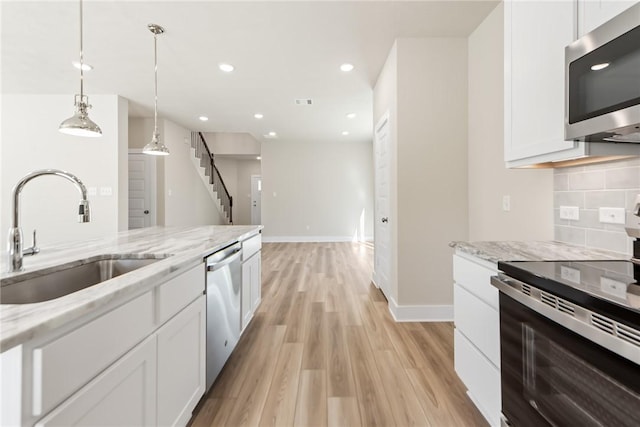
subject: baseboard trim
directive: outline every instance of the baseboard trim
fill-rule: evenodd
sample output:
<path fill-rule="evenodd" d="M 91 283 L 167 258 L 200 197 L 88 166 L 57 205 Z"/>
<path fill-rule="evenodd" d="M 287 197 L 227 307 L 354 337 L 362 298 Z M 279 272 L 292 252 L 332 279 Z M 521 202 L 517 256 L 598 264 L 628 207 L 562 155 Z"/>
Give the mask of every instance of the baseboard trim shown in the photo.
<path fill-rule="evenodd" d="M 446 322 L 453 321 L 453 305 L 424 305 L 420 306 L 416 305 L 398 305 L 396 301 L 392 298 L 390 298 L 388 304 L 390 312 L 396 322 Z"/>
<path fill-rule="evenodd" d="M 364 241 L 354 240 L 352 236 L 267 236 L 263 235 L 262 241 L 266 243 L 285 243 L 289 242 L 293 243 L 316 242 L 362 242 Z M 373 236 L 365 236 L 364 242 L 369 242 L 373 241 Z"/>

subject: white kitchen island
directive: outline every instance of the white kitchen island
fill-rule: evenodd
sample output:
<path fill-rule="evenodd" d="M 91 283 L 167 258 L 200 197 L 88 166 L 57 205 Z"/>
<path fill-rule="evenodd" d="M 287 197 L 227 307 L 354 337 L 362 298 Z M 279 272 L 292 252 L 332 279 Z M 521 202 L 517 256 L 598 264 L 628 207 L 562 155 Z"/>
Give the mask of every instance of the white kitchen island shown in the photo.
<path fill-rule="evenodd" d="M 25 272 L 1 274 L 0 283 L 6 287 L 17 280 L 47 274 L 103 257 L 159 259 L 149 265 L 68 295 L 47 301 L 27 304 L 0 304 L 0 425 L 84 425 L 97 423 L 115 425 L 184 425 L 189 421 L 192 411 L 204 392 L 205 352 L 205 280 L 204 257 L 232 243 L 246 240 L 260 232 L 261 226 L 203 226 L 199 227 L 158 227 L 122 232 L 108 238 L 44 247 L 39 255 L 25 259 Z"/>

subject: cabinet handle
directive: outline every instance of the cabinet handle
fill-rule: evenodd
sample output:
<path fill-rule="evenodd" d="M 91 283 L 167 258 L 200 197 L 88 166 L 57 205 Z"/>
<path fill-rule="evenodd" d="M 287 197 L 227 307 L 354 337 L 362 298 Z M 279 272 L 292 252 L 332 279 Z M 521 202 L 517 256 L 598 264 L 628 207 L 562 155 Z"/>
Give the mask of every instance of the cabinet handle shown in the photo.
<path fill-rule="evenodd" d="M 388 223 L 388 217 L 383 217 L 381 220 L 382 223 Z"/>

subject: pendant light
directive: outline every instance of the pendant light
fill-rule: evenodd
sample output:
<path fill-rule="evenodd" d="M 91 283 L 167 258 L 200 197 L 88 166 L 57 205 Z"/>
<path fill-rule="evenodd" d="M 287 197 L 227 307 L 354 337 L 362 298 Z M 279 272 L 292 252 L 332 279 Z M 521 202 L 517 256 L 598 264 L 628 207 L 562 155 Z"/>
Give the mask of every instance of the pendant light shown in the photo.
<path fill-rule="evenodd" d="M 164 33 L 164 28 L 156 24 L 148 24 L 148 28 L 154 35 L 154 74 L 155 78 L 154 103 L 154 130 L 151 141 L 144 146 L 143 151 L 144 154 L 157 155 L 168 155 L 170 150 L 159 140 L 158 124 L 157 115 L 158 117 L 157 97 L 157 51 L 157 35 Z"/>
<path fill-rule="evenodd" d="M 75 111 L 73 116 L 63 121 L 59 127 L 59 131 L 66 134 L 78 136 L 93 137 L 98 137 L 102 135 L 100 127 L 88 117 L 88 110 L 91 106 L 86 95 L 84 95 L 83 86 L 83 8 L 83 2 L 80 0 L 80 89 L 80 95 L 76 94 L 74 99 Z"/>

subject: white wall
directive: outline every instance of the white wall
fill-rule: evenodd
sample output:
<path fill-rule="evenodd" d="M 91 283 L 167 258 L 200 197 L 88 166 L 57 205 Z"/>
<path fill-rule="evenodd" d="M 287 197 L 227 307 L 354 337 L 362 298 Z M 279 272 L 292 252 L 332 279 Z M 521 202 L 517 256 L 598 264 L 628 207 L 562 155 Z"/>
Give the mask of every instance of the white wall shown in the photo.
<path fill-rule="evenodd" d="M 397 40 L 398 58 L 398 264 L 398 305 L 452 305 L 452 255 L 447 244 L 452 240 L 466 239 L 468 235 L 467 154 L 467 40 L 462 38 L 435 38 L 431 39 L 401 39 Z"/>
<path fill-rule="evenodd" d="M 123 213 L 118 209 L 122 189 L 118 182 L 128 171 L 119 169 L 118 163 L 123 151 L 127 151 L 127 134 L 121 132 L 122 126 L 126 129 L 126 123 L 121 120 L 127 116 L 128 103 L 115 95 L 90 95 L 90 101 L 93 106 L 89 116 L 102 128 L 103 136 L 99 138 L 87 138 L 65 135 L 57 131 L 60 122 L 71 116 L 74 110 L 73 95 L 2 95 L 2 107 L 1 210 L 0 219 L 3 242 L 10 226 L 11 190 L 20 178 L 37 169 L 53 168 L 66 170 L 78 176 L 88 188 L 111 188 L 111 196 L 89 195 L 91 207 L 91 222 L 84 224 L 77 223 L 77 212 L 80 195 L 72 183 L 60 177 L 48 176 L 38 178 L 28 184 L 21 193 L 21 224 L 26 237 L 25 246 L 31 243 L 30 234 L 35 227 L 38 231 L 38 243 L 43 249 L 55 242 L 84 239 L 108 235 L 122 228 Z"/>
<path fill-rule="evenodd" d="M 170 150 L 170 156 L 158 158 L 158 224 L 170 226 L 183 225 L 199 225 L 222 224 L 223 222 L 215 203 L 200 177 L 191 160 L 192 152 L 190 145 L 190 131 L 168 120 L 164 119 L 159 121 L 160 138 Z M 130 119 L 130 148 L 142 148 L 151 138 L 153 127 L 153 119 Z"/>
<path fill-rule="evenodd" d="M 216 164 L 221 174 L 229 192 L 233 199 L 233 221 L 234 225 L 251 225 L 251 175 L 261 175 L 261 162 L 258 160 L 227 158 L 216 155 Z"/>
<path fill-rule="evenodd" d="M 296 142 L 270 141 L 262 146 L 262 174 L 263 180 L 262 203 L 262 221 L 265 227 L 263 232 L 265 240 L 351 240 L 355 237 L 363 239 L 372 235 L 373 189 L 372 143 L 330 142 L 319 144 L 308 144 Z"/>
<path fill-rule="evenodd" d="M 214 155 L 250 155 L 257 156 L 261 154 L 261 143 L 254 138 L 251 134 L 238 132 L 237 133 L 223 132 L 205 132 L 203 135 L 210 149 Z"/>
<path fill-rule="evenodd" d="M 468 151 L 469 241 L 494 240 L 553 240 L 553 171 L 549 169 L 506 169 L 504 165 L 504 126 L 504 113 L 503 96 L 504 90 L 503 67 L 503 19 L 504 7 L 501 3 L 469 37 L 469 108 Z M 502 200 L 505 195 L 511 196 L 511 211 L 502 211 Z"/>

